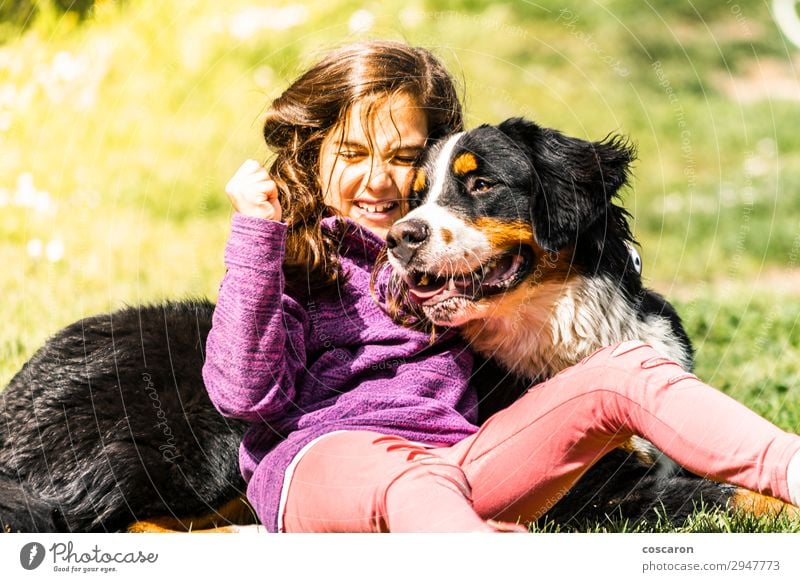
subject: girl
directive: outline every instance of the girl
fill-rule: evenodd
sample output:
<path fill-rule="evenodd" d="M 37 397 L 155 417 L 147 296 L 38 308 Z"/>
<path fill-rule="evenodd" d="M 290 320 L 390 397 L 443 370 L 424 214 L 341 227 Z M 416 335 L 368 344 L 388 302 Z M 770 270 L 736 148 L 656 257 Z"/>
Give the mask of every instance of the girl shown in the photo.
<path fill-rule="evenodd" d="M 240 467 L 248 484 L 248 496 L 265 526 L 272 531 L 494 531 L 525 530 L 509 523 L 537 518 L 596 460 L 634 434 L 642 435 L 688 469 L 791 501 L 800 498 L 800 439 L 777 428 L 638 342 L 606 348 L 533 390 L 477 429 L 475 392 L 468 386 L 472 357 L 452 331 L 431 342 L 428 333 L 396 325 L 377 303 L 387 300 L 387 273 L 377 276 L 376 302 L 369 290 L 370 275 L 388 227 L 407 211 L 413 164 L 427 142 L 461 129 L 462 117 L 452 79 L 429 52 L 390 41 L 353 44 L 331 54 L 299 78 L 271 105 L 263 130 L 268 145 L 278 153 L 268 173 L 256 161 L 245 162 L 226 187 L 235 210 L 225 256 L 226 268 L 208 342 L 204 376 L 212 401 L 223 414 L 253 423 L 240 448 Z"/>

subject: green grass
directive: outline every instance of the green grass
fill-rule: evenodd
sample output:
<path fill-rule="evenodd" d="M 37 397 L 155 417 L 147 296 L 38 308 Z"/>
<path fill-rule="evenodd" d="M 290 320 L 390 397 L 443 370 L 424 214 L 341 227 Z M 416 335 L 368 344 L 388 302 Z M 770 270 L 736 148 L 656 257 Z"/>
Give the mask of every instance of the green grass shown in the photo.
<path fill-rule="evenodd" d="M 711 510 L 699 506 L 688 519 L 686 523 L 678 526 L 670 522 L 663 514 L 646 523 L 641 522 L 633 523 L 624 519 L 610 517 L 605 521 L 597 523 L 591 522 L 572 524 L 566 526 L 552 522 L 529 526 L 529 530 L 534 533 L 771 533 L 775 532 L 790 533 L 800 533 L 800 522 L 784 515 L 774 516 L 755 516 L 741 512 L 732 512 L 720 510 Z"/>
<path fill-rule="evenodd" d="M 267 158 L 258 121 L 268 102 L 327 47 L 363 37 L 389 37 L 429 46 L 444 60 L 462 83 L 469 126 L 521 114 L 580 137 L 598 139 L 613 131 L 628 134 L 640 151 L 631 186 L 623 194 L 642 248 L 646 277 L 656 289 L 674 299 L 697 346 L 698 374 L 788 430 L 800 430 L 798 296 L 800 245 L 800 134 L 796 130 L 797 101 L 781 96 L 778 87 L 797 82 L 798 51 L 788 47 L 770 19 L 768 1 L 735 4 L 714 1 L 500 2 L 470 0 L 357 2 L 337 0 L 302 11 L 289 1 L 268 4 L 286 10 L 267 19 L 286 27 L 247 32 L 241 27 L 259 20 L 241 12 L 254 5 L 249 0 L 140 2 L 102 2 L 85 21 L 38 1 L 39 17 L 25 29 L 5 13 L 0 35 L 0 259 L 6 270 L 0 281 L 0 386 L 4 385 L 48 335 L 80 317 L 134 303 L 186 296 L 215 296 L 223 272 L 222 253 L 230 215 L 223 184 L 245 157 Z M 784 531 L 795 526 L 761 525 L 698 511 L 696 531 Z M 350 17 L 363 8 L 375 18 L 369 33 L 351 32 Z M 617 531 L 623 526 L 598 524 L 586 529 Z M 744 89 L 743 101 L 732 95 Z"/>

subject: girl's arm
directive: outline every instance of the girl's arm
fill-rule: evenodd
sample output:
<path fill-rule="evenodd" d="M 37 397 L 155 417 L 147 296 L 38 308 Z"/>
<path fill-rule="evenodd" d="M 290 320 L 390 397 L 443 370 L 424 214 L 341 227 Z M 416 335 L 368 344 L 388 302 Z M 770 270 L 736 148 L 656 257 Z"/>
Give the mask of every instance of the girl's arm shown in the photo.
<path fill-rule="evenodd" d="M 306 364 L 305 344 L 308 329 L 306 312 L 298 303 L 284 294 L 284 277 L 282 269 L 286 231 L 286 225 L 278 222 L 245 216 L 237 213 L 232 220 L 231 233 L 225 253 L 227 272 L 222 283 L 206 347 L 206 360 L 202 373 L 212 402 L 223 415 L 250 421 L 268 420 L 283 412 L 295 397 L 295 385 Z"/>
<path fill-rule="evenodd" d="M 262 166 L 254 160 L 245 161 L 226 186 L 226 192 L 237 212 L 232 220 L 231 233 L 225 253 L 227 272 L 223 280 L 208 339 L 203 376 L 212 402 L 223 415 L 250 421 L 266 420 L 283 412 L 295 396 L 295 385 L 306 364 L 305 344 L 308 329 L 306 313 L 298 303 L 284 295 L 284 278 L 282 269 L 287 226 L 279 221 L 282 215 L 276 186 Z"/>

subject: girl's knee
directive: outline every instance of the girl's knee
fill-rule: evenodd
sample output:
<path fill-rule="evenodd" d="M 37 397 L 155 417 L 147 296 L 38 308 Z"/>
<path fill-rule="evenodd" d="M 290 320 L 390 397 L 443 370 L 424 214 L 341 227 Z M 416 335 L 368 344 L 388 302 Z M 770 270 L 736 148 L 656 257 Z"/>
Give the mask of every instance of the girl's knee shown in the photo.
<path fill-rule="evenodd" d="M 587 358 L 582 363 L 590 363 L 596 366 L 612 366 L 617 369 L 627 370 L 634 372 L 641 370 L 650 370 L 664 366 L 669 367 L 676 367 L 682 370 L 683 368 L 673 359 L 660 352 L 649 344 L 639 340 L 629 340 L 599 350 Z"/>
<path fill-rule="evenodd" d="M 401 482 L 407 483 L 411 481 L 437 483 L 456 490 L 467 498 L 471 497 L 471 488 L 464 472 L 461 467 L 436 453 L 431 449 L 417 443 L 411 442 L 401 437 L 391 436 L 381 436 L 373 441 L 374 445 L 385 449 L 387 459 L 393 459 L 387 464 L 394 467 L 395 476 L 389 481 L 389 486 Z"/>
<path fill-rule="evenodd" d="M 463 497 L 467 501 L 471 503 L 472 499 L 472 489 L 466 475 L 461 467 L 436 456 L 418 457 L 410 462 L 404 471 L 392 480 L 387 487 L 387 491 L 398 488 L 405 489 L 409 488 L 418 491 L 421 495 L 423 491 L 444 488 Z"/>
<path fill-rule="evenodd" d="M 676 362 L 646 343 L 639 341 L 628 341 L 602 348 L 565 373 L 566 379 L 582 384 L 584 392 L 593 392 L 597 391 L 617 393 L 628 396 L 632 393 L 637 397 L 647 393 L 651 390 L 662 390 L 686 379 L 697 379 L 694 375 L 686 371 Z"/>

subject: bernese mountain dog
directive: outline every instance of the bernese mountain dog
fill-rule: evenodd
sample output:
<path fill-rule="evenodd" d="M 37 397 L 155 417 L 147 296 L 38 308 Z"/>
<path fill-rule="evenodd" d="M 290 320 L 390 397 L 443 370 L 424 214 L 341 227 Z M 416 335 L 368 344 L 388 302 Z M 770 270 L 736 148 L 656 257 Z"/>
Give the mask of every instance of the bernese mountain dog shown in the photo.
<path fill-rule="evenodd" d="M 693 367 L 693 347 L 676 311 L 665 298 L 642 285 L 640 258 L 629 225 L 629 214 L 618 202 L 619 191 L 627 182 L 635 150 L 625 138 L 612 135 L 597 143 L 578 139 L 521 118 L 512 118 L 497 126 L 485 125 L 452 136 L 431 148 L 416 173 L 413 189 L 420 204 L 392 226 L 387 235 L 388 259 L 400 281 L 394 288 L 415 302 L 428 322 L 443 326 L 458 326 L 475 351 L 498 363 L 516 379 L 516 388 L 496 384 L 492 393 L 482 395 L 482 417 L 498 409 L 497 400 L 506 405 L 530 385 L 549 378 L 605 346 L 631 340 L 645 341 L 690 372 Z M 707 506 L 734 506 L 753 512 L 782 511 L 779 501 L 689 475 L 644 439 L 634 437 L 624 451 L 618 451 L 595 466 L 549 517 L 556 520 L 597 519 L 615 513 L 639 519 L 658 511 L 672 520 L 683 518 L 701 503 Z"/>

